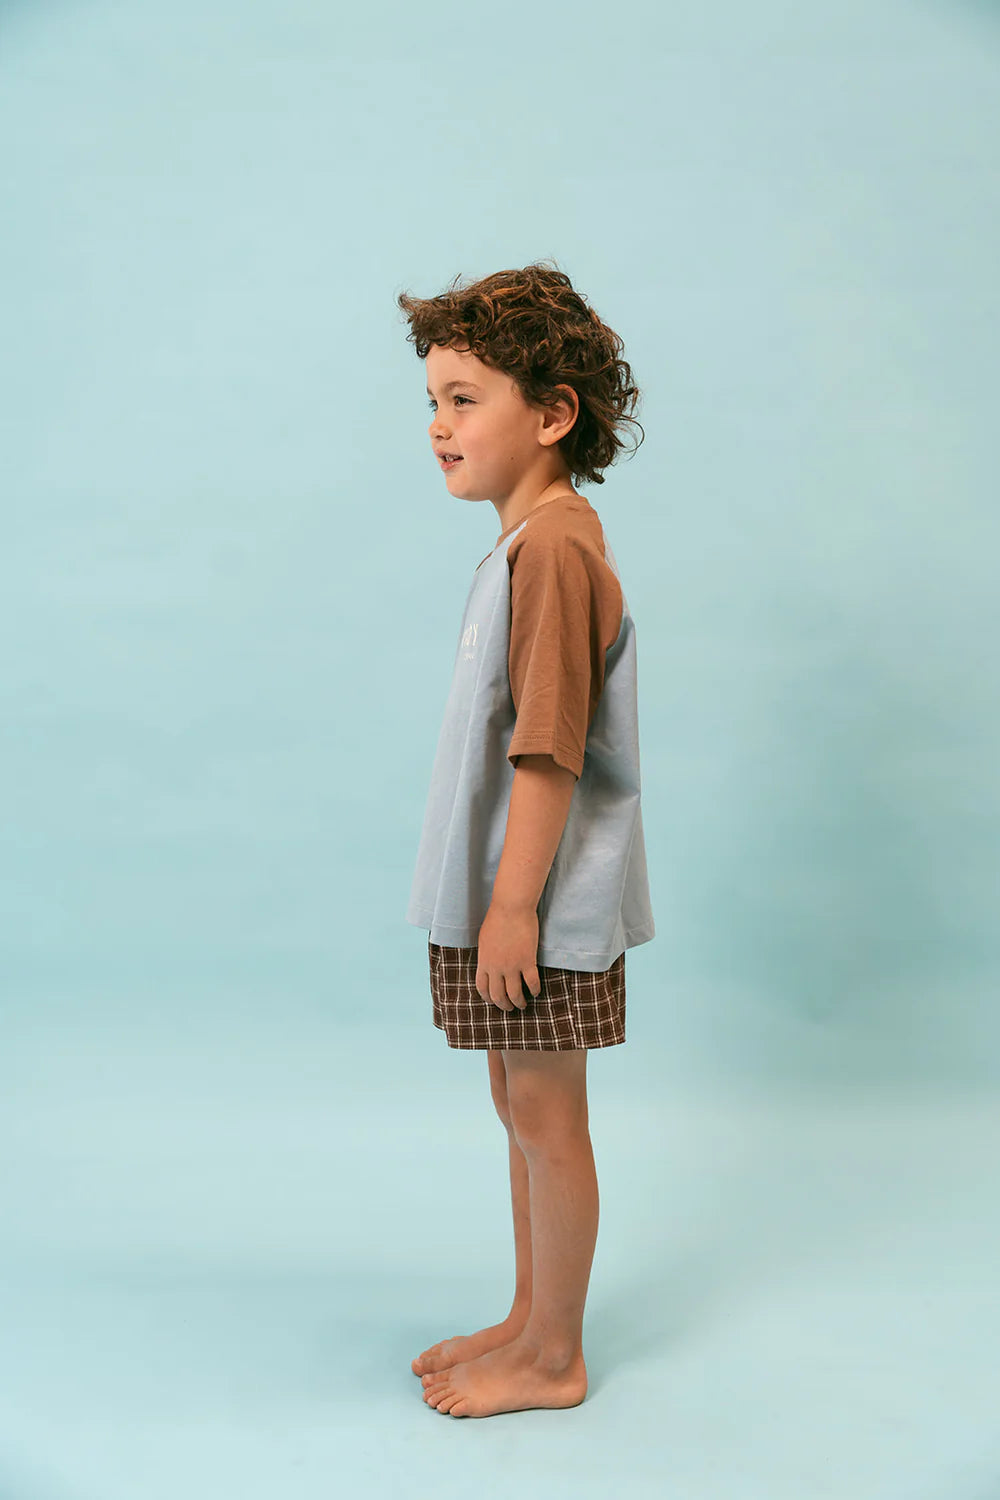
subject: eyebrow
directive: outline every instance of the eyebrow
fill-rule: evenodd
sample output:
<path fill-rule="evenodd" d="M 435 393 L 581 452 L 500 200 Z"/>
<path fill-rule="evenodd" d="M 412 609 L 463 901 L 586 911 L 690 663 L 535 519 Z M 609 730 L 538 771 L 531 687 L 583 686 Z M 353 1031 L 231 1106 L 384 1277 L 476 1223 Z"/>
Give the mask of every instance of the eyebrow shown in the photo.
<path fill-rule="evenodd" d="M 461 387 L 481 392 L 482 388 L 473 382 L 456 379 L 445 383 L 443 389 L 445 393 L 453 389 Z M 430 387 L 428 386 L 425 391 L 428 395 L 432 394 Z"/>

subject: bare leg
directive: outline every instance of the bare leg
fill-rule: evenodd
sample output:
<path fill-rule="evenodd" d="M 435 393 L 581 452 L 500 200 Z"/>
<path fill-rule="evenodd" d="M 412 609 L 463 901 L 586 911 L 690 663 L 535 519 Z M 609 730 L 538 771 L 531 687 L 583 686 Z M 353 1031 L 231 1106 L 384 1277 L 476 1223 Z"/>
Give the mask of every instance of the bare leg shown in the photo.
<path fill-rule="evenodd" d="M 558 1052 L 530 1051 L 505 1053 L 513 1130 L 528 1163 L 532 1250 L 532 1301 L 528 1320 L 518 1335 L 503 1346 L 423 1376 L 426 1402 L 446 1414 L 479 1416 L 537 1406 L 562 1407 L 579 1404 L 586 1396 L 587 1378 L 582 1349 L 582 1322 L 598 1228 L 599 1202 L 586 1099 L 586 1050 Z"/>
<path fill-rule="evenodd" d="M 528 1320 L 532 1301 L 533 1263 L 530 1187 L 530 1179 L 528 1162 L 512 1130 L 508 1126 L 509 1165 L 515 1246 L 515 1288 L 512 1306 L 507 1321 L 515 1325 L 518 1333 Z"/>
<path fill-rule="evenodd" d="M 440 1371 L 459 1361 L 467 1360 L 508 1343 L 520 1333 L 528 1319 L 532 1294 L 532 1256 L 529 1173 L 527 1160 L 518 1143 L 511 1124 L 505 1068 L 502 1051 L 490 1049 L 487 1053 L 492 1097 L 498 1114 L 507 1131 L 509 1156 L 509 1169 L 515 1245 L 515 1289 L 511 1310 L 503 1321 L 468 1336 L 455 1336 L 433 1345 L 410 1363 L 413 1373 L 420 1375 Z"/>
<path fill-rule="evenodd" d="M 514 1066 L 510 1086 L 514 1126 L 529 1166 L 533 1265 L 531 1310 L 518 1342 L 549 1362 L 562 1367 L 582 1358 L 583 1316 L 598 1231 L 599 1193 L 589 1126 L 586 1090 L 586 1050 L 563 1052 L 525 1052 Z"/>

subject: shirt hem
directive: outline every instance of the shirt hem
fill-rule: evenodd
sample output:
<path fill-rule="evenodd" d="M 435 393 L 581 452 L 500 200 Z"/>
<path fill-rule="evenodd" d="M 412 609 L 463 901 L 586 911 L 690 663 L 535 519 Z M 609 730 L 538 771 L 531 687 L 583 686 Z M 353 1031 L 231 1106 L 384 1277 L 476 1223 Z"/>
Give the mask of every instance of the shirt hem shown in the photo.
<path fill-rule="evenodd" d="M 547 967 L 557 967 L 589 972 L 604 972 L 622 952 L 650 941 L 655 937 L 655 924 L 650 922 L 625 930 L 623 947 L 614 946 L 612 950 L 570 950 L 539 943 L 535 962 Z M 469 936 L 469 928 L 439 926 L 435 942 L 448 947 L 476 947 L 476 935 Z M 431 915 L 423 908 L 407 912 L 406 921 L 410 924 L 430 931 L 435 927 Z"/>

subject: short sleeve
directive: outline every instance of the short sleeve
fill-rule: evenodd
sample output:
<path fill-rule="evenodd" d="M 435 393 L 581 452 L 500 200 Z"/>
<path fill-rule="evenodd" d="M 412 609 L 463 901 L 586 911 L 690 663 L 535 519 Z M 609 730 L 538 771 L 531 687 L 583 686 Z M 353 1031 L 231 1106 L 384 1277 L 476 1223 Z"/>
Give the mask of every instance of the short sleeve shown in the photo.
<path fill-rule="evenodd" d="M 553 516 L 527 526 L 508 552 L 511 587 L 511 623 L 508 667 L 516 718 L 506 757 L 516 766 L 519 754 L 546 754 L 580 778 L 588 729 L 603 689 L 606 651 L 619 635 L 623 604 L 619 581 L 604 556 L 603 532 L 586 518 Z"/>

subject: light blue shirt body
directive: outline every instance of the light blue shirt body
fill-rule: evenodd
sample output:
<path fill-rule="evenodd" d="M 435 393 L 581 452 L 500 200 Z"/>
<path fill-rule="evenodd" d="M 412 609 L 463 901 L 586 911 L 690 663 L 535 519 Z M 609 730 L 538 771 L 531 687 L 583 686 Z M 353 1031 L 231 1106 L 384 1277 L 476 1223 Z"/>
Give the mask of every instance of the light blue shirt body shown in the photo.
<path fill-rule="evenodd" d="M 476 571 L 466 601 L 450 689 L 436 749 L 406 921 L 429 930 L 429 941 L 452 947 L 474 947 L 489 906 L 503 846 L 514 771 L 506 753 L 517 718 L 509 681 L 510 585 L 507 550 L 524 521 L 489 554 Z M 604 684 L 587 733 L 582 771 L 574 787 L 566 823 L 537 907 L 539 934 L 537 964 L 591 972 L 604 971 L 624 951 L 654 938 L 641 812 L 635 628 L 623 591 L 619 635 L 606 652 Z M 605 558 L 621 585 L 620 574 L 605 535 Z"/>

